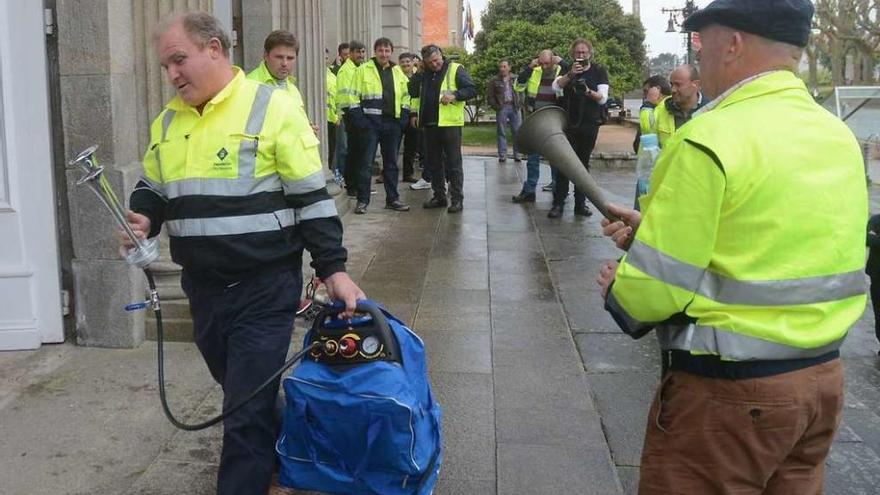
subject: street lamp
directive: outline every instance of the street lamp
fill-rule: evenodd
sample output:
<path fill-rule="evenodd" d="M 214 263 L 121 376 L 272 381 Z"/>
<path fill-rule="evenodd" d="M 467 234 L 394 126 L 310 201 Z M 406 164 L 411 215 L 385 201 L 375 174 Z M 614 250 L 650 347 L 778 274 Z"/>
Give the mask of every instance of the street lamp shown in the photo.
<path fill-rule="evenodd" d="M 683 26 L 684 22 L 687 18 L 698 10 L 693 0 L 686 0 L 683 8 L 662 8 L 660 12 L 669 14 L 668 26 L 666 32 L 669 33 L 680 32 L 686 35 L 687 45 L 687 63 L 693 64 L 693 55 L 692 32 L 685 30 Z M 681 27 L 680 31 L 676 28 Z"/>

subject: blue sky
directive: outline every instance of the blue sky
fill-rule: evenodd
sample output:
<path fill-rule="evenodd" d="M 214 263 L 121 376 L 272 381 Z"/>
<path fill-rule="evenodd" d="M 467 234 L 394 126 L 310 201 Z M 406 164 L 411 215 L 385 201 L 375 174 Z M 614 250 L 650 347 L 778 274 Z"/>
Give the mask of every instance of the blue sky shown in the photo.
<path fill-rule="evenodd" d="M 660 8 L 681 8 L 684 4 L 684 0 L 641 0 L 641 17 L 646 29 L 646 43 L 649 56 L 655 56 L 660 53 L 669 52 L 678 54 L 683 56 L 685 52 L 683 35 L 679 34 L 667 33 L 668 14 L 663 14 Z M 465 0 L 465 4 L 469 1 L 475 18 L 476 30 L 479 31 L 480 13 L 491 0 Z M 630 0 L 616 0 L 622 5 L 625 12 L 630 13 L 632 4 Z M 695 2 L 698 6 L 704 6 L 710 2 L 706 0 L 699 0 Z"/>

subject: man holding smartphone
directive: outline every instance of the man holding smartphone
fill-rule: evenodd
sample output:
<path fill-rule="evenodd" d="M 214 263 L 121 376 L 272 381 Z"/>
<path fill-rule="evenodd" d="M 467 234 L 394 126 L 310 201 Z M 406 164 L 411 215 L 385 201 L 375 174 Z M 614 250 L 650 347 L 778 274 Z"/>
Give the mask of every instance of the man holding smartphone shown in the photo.
<path fill-rule="evenodd" d="M 556 78 L 553 84 L 554 90 L 563 90 L 562 106 L 568 114 L 568 121 L 565 131 L 569 141 L 585 168 L 589 169 L 589 160 L 597 139 L 599 127 L 602 122 L 602 107 L 608 99 L 609 86 L 607 70 L 591 61 L 593 51 L 591 43 L 583 38 L 578 38 L 571 44 L 571 51 L 574 61 L 570 71 Z M 548 214 L 548 218 L 558 218 L 562 216 L 564 204 L 569 192 L 569 179 L 559 173 L 554 191 L 553 205 Z M 586 205 L 586 195 L 575 187 L 575 202 L 574 211 L 575 215 L 588 217 L 593 214 Z"/>

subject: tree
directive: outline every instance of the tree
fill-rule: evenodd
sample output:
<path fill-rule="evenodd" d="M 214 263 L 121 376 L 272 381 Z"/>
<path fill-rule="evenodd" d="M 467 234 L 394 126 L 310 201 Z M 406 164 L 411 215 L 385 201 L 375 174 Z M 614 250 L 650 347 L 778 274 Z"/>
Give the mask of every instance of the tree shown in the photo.
<path fill-rule="evenodd" d="M 549 23 L 549 17 L 556 12 L 567 18 L 573 17 L 581 19 L 591 26 L 591 42 L 600 44 L 613 39 L 628 52 L 629 58 L 640 70 L 645 60 L 644 29 L 640 21 L 635 16 L 625 14 L 618 2 L 607 0 L 492 0 L 481 17 L 482 30 L 475 39 L 476 52 L 479 54 L 488 48 L 488 35 L 502 23 L 514 20 L 521 20 L 533 24 L 541 25 Z M 625 91 L 634 88 L 616 88 Z"/>
<path fill-rule="evenodd" d="M 597 62 L 605 67 L 609 73 L 610 84 L 614 91 L 626 91 L 641 86 L 641 64 L 633 60 L 627 47 L 613 38 L 604 39 L 595 35 L 595 28 L 587 19 L 558 12 L 544 18 L 548 22 L 539 24 L 526 20 L 509 20 L 495 24 L 494 28 L 484 33 L 485 48 L 476 52 L 472 60 L 471 72 L 479 88 L 485 88 L 486 81 L 496 73 L 498 61 L 508 59 L 514 71 L 518 71 L 536 57 L 541 49 L 551 49 L 555 53 L 567 58 L 570 51 L 570 43 L 579 36 L 594 40 L 594 57 Z"/>
<path fill-rule="evenodd" d="M 819 59 L 826 59 L 830 65 L 833 84 L 838 85 L 846 84 L 846 61 L 852 59 L 854 83 L 870 84 L 875 81 L 874 73 L 880 48 L 880 7 L 876 0 L 817 0 L 814 27 L 819 33 L 813 37 L 807 51 L 808 59 L 812 65 Z"/>
<path fill-rule="evenodd" d="M 662 53 L 657 56 L 650 59 L 648 66 L 651 75 L 658 75 L 667 76 L 678 66 L 682 64 L 682 60 L 678 55 L 671 53 Z"/>

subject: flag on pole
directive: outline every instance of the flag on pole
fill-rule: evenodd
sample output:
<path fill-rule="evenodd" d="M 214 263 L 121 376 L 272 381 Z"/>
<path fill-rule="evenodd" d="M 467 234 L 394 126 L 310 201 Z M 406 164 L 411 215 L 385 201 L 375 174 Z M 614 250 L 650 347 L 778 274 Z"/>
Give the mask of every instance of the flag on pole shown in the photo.
<path fill-rule="evenodd" d="M 465 14 L 463 22 L 462 35 L 462 39 L 466 39 L 473 40 L 475 35 L 474 30 L 474 24 L 472 12 L 469 2 L 465 4 Z"/>

